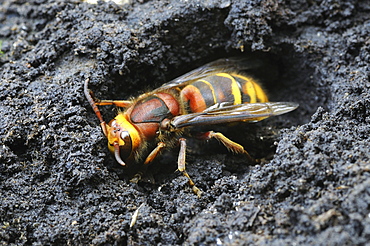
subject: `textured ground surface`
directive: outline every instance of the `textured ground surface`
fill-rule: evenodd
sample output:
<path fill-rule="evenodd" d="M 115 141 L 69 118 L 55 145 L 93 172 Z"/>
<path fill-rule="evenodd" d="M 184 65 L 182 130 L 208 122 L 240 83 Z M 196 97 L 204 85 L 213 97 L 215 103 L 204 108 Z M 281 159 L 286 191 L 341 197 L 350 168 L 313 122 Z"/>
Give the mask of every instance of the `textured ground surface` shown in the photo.
<path fill-rule="evenodd" d="M 77 1 L 3 0 L 0 6 L 0 145 L 0 242 L 4 245 L 12 243 L 23 245 L 90 244 L 173 245 L 177 244 L 272 245 L 302 244 L 309 245 L 360 245 L 370 241 L 370 94 L 369 72 L 370 52 L 370 8 L 367 1 L 280 1 L 276 0 L 244 1 L 222 0 L 196 1 L 138 1 L 130 5 L 122 6 L 106 3 L 91 5 Z M 194 149 L 188 153 L 188 172 L 205 194 L 199 199 L 192 193 L 185 178 L 176 172 L 176 163 L 167 160 L 176 158 L 176 151 L 152 167 L 155 184 L 143 182 L 136 185 L 129 182 L 124 170 L 110 157 L 96 119 L 83 94 L 83 80 L 91 78 L 91 87 L 99 98 L 120 99 L 137 95 L 209 61 L 228 56 L 250 56 L 250 52 L 269 61 L 261 71 L 256 71 L 274 101 L 294 101 L 302 105 L 295 112 L 251 125 L 245 124 L 229 130 L 226 135 L 244 145 L 252 155 L 263 160 L 258 164 L 247 164 L 245 158 L 228 153 L 215 142 Z M 132 214 L 142 204 L 135 226 L 130 228 Z M 107 121 L 115 114 L 109 108 L 104 111 Z"/>

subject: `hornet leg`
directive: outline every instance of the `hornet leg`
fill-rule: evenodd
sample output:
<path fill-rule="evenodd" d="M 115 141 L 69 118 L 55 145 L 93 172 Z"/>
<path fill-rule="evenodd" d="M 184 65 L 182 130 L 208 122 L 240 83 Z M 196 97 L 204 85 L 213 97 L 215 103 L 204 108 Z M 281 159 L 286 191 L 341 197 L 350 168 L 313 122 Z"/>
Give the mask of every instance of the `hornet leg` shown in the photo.
<path fill-rule="evenodd" d="M 202 192 L 196 187 L 194 182 L 192 180 L 188 174 L 185 169 L 185 164 L 186 146 L 186 139 L 182 138 L 179 139 L 180 145 L 180 150 L 178 158 L 178 169 L 184 176 L 188 178 L 189 185 L 191 186 L 194 193 L 199 197 L 200 197 Z"/>
<path fill-rule="evenodd" d="M 151 163 L 158 155 L 162 149 L 166 146 L 164 142 L 159 142 L 154 150 L 149 154 L 144 163 L 145 165 Z"/>
<path fill-rule="evenodd" d="M 245 154 L 247 157 L 251 162 L 255 162 L 255 161 L 244 148 L 243 146 L 231 140 L 222 134 L 222 133 L 210 131 L 204 133 L 197 137 L 200 139 L 204 140 L 208 140 L 212 138 L 214 138 L 221 142 L 228 150 L 234 153 L 241 154 Z"/>
<path fill-rule="evenodd" d="M 133 183 L 138 183 L 142 178 L 144 173 L 145 173 L 148 166 L 158 155 L 165 146 L 165 143 L 163 142 L 159 142 L 156 147 L 148 156 L 144 162 L 144 165 L 140 172 L 139 171 L 136 175 L 135 173 L 134 177 L 129 181 Z"/>
<path fill-rule="evenodd" d="M 95 99 L 96 103 L 96 105 L 103 106 L 110 105 L 114 105 L 118 107 L 128 108 L 131 104 L 132 106 L 132 101 L 126 100 L 101 100 Z"/>

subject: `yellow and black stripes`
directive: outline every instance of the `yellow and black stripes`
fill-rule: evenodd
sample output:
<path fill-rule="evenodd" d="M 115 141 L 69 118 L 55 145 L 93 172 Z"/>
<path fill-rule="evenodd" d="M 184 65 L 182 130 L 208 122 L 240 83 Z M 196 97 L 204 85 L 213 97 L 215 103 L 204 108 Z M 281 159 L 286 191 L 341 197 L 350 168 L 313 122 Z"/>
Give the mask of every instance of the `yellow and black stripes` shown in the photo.
<path fill-rule="evenodd" d="M 259 84 L 252 79 L 252 78 L 244 76 L 237 74 L 232 74 L 233 78 L 236 80 L 239 85 L 241 89 L 242 97 L 243 95 L 242 103 L 259 103 L 268 102 L 268 98 L 267 96 Z"/>
<path fill-rule="evenodd" d="M 238 104 L 246 103 L 267 102 L 268 100 L 266 95 L 263 91 L 259 84 L 255 82 L 252 78 L 246 77 L 238 74 L 220 73 L 203 78 L 192 83 L 183 88 L 180 94 L 181 96 L 181 101 L 186 104 L 191 112 L 201 112 L 217 103 L 229 102 L 235 105 Z"/>

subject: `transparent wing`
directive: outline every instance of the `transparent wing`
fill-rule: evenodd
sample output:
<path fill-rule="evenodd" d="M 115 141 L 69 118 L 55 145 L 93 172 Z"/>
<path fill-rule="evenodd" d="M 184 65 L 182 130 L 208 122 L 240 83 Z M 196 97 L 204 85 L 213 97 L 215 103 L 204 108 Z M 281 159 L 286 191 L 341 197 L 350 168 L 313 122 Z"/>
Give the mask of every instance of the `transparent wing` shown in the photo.
<path fill-rule="evenodd" d="M 230 58 L 225 58 L 214 61 L 204 65 L 185 74 L 169 82 L 164 84 L 160 87 L 154 90 L 153 92 L 156 92 L 165 90 L 170 89 L 174 87 L 181 87 L 186 85 L 192 82 L 214 74 L 222 72 L 236 72 L 250 69 L 254 69 L 262 66 L 262 61 L 255 58 L 249 58 L 234 57 Z"/>
<path fill-rule="evenodd" d="M 190 126 L 197 126 L 217 124 L 228 123 L 242 121 L 259 121 L 263 119 L 267 118 L 271 116 L 280 115 L 291 111 L 295 109 L 299 106 L 297 103 L 289 102 L 267 102 L 265 103 L 252 103 L 233 105 L 226 105 L 218 104 L 200 113 L 195 113 L 177 116 L 172 119 L 171 124 L 173 127 L 178 128 Z"/>

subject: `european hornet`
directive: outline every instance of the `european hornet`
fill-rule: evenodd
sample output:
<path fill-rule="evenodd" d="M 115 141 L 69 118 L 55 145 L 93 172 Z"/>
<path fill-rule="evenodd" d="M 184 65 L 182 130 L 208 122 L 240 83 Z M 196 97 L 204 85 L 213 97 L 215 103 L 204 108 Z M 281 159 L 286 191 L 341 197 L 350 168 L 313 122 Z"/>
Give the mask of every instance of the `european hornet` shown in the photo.
<path fill-rule="evenodd" d="M 195 130 L 199 126 L 238 122 L 257 122 L 269 117 L 290 112 L 298 107 L 298 103 L 288 102 L 268 102 L 267 96 L 259 84 L 252 78 L 242 74 L 241 72 L 254 66 L 249 60 L 240 58 L 229 58 L 214 61 L 175 79 L 150 92 L 141 95 L 133 100 L 95 100 L 88 88 L 88 78 L 84 84 L 84 93 L 100 122 L 102 130 L 108 141 L 108 148 L 114 155 L 118 163 L 123 166 L 133 163 L 144 162 L 144 167 L 153 161 L 163 149 L 173 147 L 179 143 L 180 147 L 178 158 L 178 170 L 188 178 L 190 186 L 199 197 L 201 193 L 185 170 L 186 142 L 185 136 L 190 136 L 202 140 L 216 139 L 232 152 L 245 155 L 251 159 L 247 151 L 239 144 L 229 139 L 221 133 L 212 131 L 194 133 L 190 129 Z M 116 117 L 107 124 L 103 119 L 98 106 L 113 105 L 126 109 L 119 112 Z M 153 143 L 153 149 L 148 148 Z"/>

